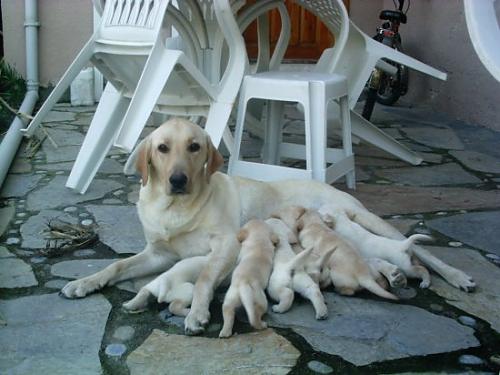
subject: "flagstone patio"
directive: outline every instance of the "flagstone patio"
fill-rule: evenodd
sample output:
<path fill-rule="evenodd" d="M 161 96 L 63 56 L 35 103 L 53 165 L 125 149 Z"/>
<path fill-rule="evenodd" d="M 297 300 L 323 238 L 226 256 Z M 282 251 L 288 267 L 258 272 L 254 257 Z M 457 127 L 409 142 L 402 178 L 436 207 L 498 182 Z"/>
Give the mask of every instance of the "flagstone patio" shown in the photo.
<path fill-rule="evenodd" d="M 25 141 L 18 155 L 0 195 L 0 373 L 11 374 L 303 374 L 347 373 L 351 374 L 430 373 L 497 374 L 500 368 L 500 170 L 500 133 L 462 122 L 424 108 L 376 107 L 372 121 L 410 148 L 420 152 L 425 161 L 419 166 L 410 166 L 365 144 L 356 145 L 357 190 L 351 192 L 369 208 L 395 225 L 405 234 L 428 233 L 436 239 L 429 249 L 441 259 L 469 273 L 478 283 L 475 293 L 467 294 L 452 287 L 434 274 L 430 289 L 422 290 L 411 280 L 407 288 L 395 290 L 402 300 L 393 304 L 362 292 L 351 298 L 338 296 L 331 289 L 324 292 L 329 309 L 329 320 L 315 321 L 311 306 L 298 298 L 290 312 L 281 315 L 270 313 L 265 317 L 271 329 L 254 333 L 242 313 L 235 326 L 236 336 L 225 341 L 217 338 L 221 325 L 221 299 L 223 291 L 219 291 L 211 307 L 212 321 L 203 337 L 183 336 L 183 319 L 169 315 L 165 305 L 153 304 L 142 314 L 128 314 L 120 307 L 145 280 L 135 280 L 123 283 L 81 300 L 67 300 L 59 297 L 56 292 L 69 280 L 93 273 L 118 259 L 143 250 L 144 240 L 134 206 L 138 190 L 138 176 L 124 176 L 121 170 L 128 156 L 116 150 L 111 151 L 85 196 L 65 189 L 64 184 L 94 111 L 94 107 L 71 107 L 61 103 L 43 124 L 58 148 L 46 139 L 37 152 L 28 159 Z M 82 225 L 97 232 L 99 240 L 81 248 L 55 254 L 46 251 L 46 225 L 56 220 Z M 290 139 L 301 140 L 303 136 L 300 114 L 289 107 L 284 135 Z M 245 134 L 245 156 L 258 159 L 261 142 L 253 135 Z M 346 189 L 340 180 L 337 187 Z"/>

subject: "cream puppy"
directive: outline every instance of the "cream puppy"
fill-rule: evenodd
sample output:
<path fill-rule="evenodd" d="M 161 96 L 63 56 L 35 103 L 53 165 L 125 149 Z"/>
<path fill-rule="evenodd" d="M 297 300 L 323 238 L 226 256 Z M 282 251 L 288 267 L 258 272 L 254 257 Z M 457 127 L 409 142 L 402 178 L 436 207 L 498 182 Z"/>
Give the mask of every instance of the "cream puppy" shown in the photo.
<path fill-rule="evenodd" d="M 273 264 L 273 269 L 269 280 L 269 284 L 267 290 L 272 299 L 279 302 L 277 305 L 272 306 L 272 310 L 277 313 L 283 313 L 289 310 L 294 300 L 294 292 L 298 292 L 305 298 L 310 300 L 315 310 L 316 319 L 327 319 L 328 311 L 318 284 L 309 276 L 304 267 L 309 258 L 313 249 L 310 248 L 297 254 L 292 250 L 291 244 L 296 244 L 298 240 L 289 227 L 281 220 L 274 218 L 270 218 L 265 221 L 278 236 L 280 241 L 276 248 Z M 318 274 L 325 260 L 324 256 L 317 266 Z"/>
<path fill-rule="evenodd" d="M 173 267 L 156 278 L 140 289 L 136 296 L 131 300 L 123 304 L 124 308 L 132 312 L 139 312 L 145 309 L 150 298 L 154 296 L 160 304 L 164 302 L 169 303 L 169 310 L 172 314 L 180 316 L 186 316 L 189 312 L 189 307 L 192 301 L 194 285 L 203 267 L 207 264 L 208 256 L 197 256 L 179 261 Z"/>
<path fill-rule="evenodd" d="M 328 204 L 322 206 L 319 210 L 319 212 L 325 222 L 330 225 L 341 236 L 353 244 L 362 254 L 365 258 L 377 258 L 385 260 L 399 267 L 408 277 L 421 279 L 420 288 L 427 288 L 430 284 L 430 276 L 428 271 L 424 266 L 413 264 L 411 258 L 412 254 L 410 247 L 417 241 L 429 241 L 433 239 L 429 236 L 421 234 L 415 234 L 404 240 L 396 240 L 383 237 L 372 233 L 350 219 L 346 213 L 332 205 Z"/>
<path fill-rule="evenodd" d="M 238 239 L 241 243 L 241 250 L 238 264 L 233 272 L 230 286 L 225 296 L 222 308 L 224 323 L 219 335 L 222 338 L 231 336 L 234 323 L 235 309 L 241 305 L 245 308 L 250 324 L 257 329 L 263 329 L 267 327 L 266 323 L 262 321 L 262 317 L 268 308 L 267 299 L 264 291 L 268 284 L 272 268 L 275 245 L 279 243 L 279 239 L 263 221 L 257 220 L 250 220 L 242 228 L 238 234 Z"/>
<path fill-rule="evenodd" d="M 323 254 L 333 249 L 333 253 L 327 262 L 320 280 L 321 284 L 326 286 L 330 281 L 339 293 L 345 295 L 352 295 L 357 291 L 364 288 L 381 297 L 394 300 L 398 299 L 396 296 L 382 288 L 376 281 L 378 275 L 374 275 L 370 267 L 357 250 L 347 242 L 345 241 L 325 224 L 318 212 L 311 210 L 306 210 L 304 214 L 297 220 L 297 229 L 299 233 L 299 241 L 304 248 L 313 247 L 313 254 L 319 257 Z"/>
<path fill-rule="evenodd" d="M 164 302 L 169 303 L 169 310 L 172 314 L 180 316 L 186 316 L 190 311 L 188 307 L 191 305 L 193 298 L 193 291 L 196 283 L 203 277 L 202 270 L 205 269 L 209 260 L 209 255 L 187 258 L 180 261 L 167 271 L 161 274 L 142 288 L 133 299 L 123 304 L 124 308 L 132 312 L 139 312 L 145 309 L 149 300 L 153 297 L 157 298 L 158 304 Z M 226 269 L 222 270 L 221 275 L 229 275 L 236 264 L 237 257 L 240 249 L 240 244 L 234 234 L 225 234 L 211 237 L 209 241 L 211 248 L 219 254 L 212 258 L 212 267 L 220 267 L 220 258 L 229 259 Z M 218 280 L 216 284 L 224 283 L 224 280 Z"/>

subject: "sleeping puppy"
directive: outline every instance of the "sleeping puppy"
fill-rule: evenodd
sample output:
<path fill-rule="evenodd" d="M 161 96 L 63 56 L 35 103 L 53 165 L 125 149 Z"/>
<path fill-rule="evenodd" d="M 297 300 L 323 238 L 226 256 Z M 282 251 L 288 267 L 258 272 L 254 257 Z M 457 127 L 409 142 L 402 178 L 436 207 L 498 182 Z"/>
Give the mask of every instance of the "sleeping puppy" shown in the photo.
<path fill-rule="evenodd" d="M 320 214 L 325 222 L 344 238 L 353 244 L 362 254 L 365 258 L 377 258 L 385 260 L 399 267 L 408 277 L 421 279 L 420 288 L 427 288 L 430 284 L 430 276 L 428 271 L 424 266 L 412 264 L 412 254 L 410 247 L 417 241 L 428 241 L 433 239 L 429 236 L 421 234 L 415 234 L 404 240 L 396 240 L 383 237 L 372 233 L 350 219 L 345 212 L 332 205 L 326 204 L 319 209 Z"/>
<path fill-rule="evenodd" d="M 180 316 L 186 316 L 189 312 L 189 307 L 192 301 L 194 285 L 201 271 L 208 261 L 208 256 L 197 256 L 182 260 L 177 263 L 170 269 L 162 274 L 140 289 L 136 296 L 131 300 L 123 304 L 124 308 L 132 312 L 139 312 L 145 309 L 151 297 L 155 297 L 159 303 L 165 302 L 169 304 L 169 310 L 172 314 Z"/>
<path fill-rule="evenodd" d="M 194 286 L 198 279 L 202 271 L 207 264 L 209 256 L 197 256 L 181 260 L 168 270 L 157 277 L 142 288 L 133 299 L 123 304 L 123 307 L 131 312 L 140 312 L 144 310 L 152 297 L 155 297 L 159 303 L 169 303 L 169 310 L 172 314 L 180 316 L 185 316 L 190 312 L 188 307 L 192 304 Z M 230 259 L 234 259 L 229 263 L 235 265 L 240 244 L 237 240 L 235 235 L 222 235 L 213 237 L 209 240 L 211 248 L 216 251 L 221 252 L 220 256 Z M 228 269 L 226 275 L 231 271 Z"/>
<path fill-rule="evenodd" d="M 222 308 L 224 321 L 222 330 L 220 332 L 219 337 L 223 338 L 231 336 L 234 323 L 235 309 L 241 305 L 245 308 L 250 324 L 257 329 L 263 329 L 267 327 L 266 323 L 262 321 L 262 317 L 268 308 L 267 299 L 264 291 L 268 284 L 269 277 L 271 273 L 275 246 L 279 243 L 279 239 L 262 220 L 251 220 L 241 228 L 238 234 L 238 239 L 241 243 L 241 250 L 238 264 L 233 272 L 230 286 L 225 296 Z"/>
<path fill-rule="evenodd" d="M 267 290 L 272 299 L 279 302 L 277 305 L 272 306 L 272 310 L 277 313 L 283 313 L 289 310 L 294 300 L 294 292 L 297 292 L 307 299 L 311 301 L 315 310 L 316 319 L 326 319 L 328 313 L 326 305 L 318 284 L 306 272 L 304 267 L 309 258 L 313 249 L 310 248 L 297 254 L 291 249 L 291 244 L 296 244 L 298 240 L 289 227 L 282 221 L 276 218 L 270 218 L 265 221 L 278 236 L 280 241 L 276 249 L 273 264 L 273 269 L 269 280 L 269 284 Z M 318 274 L 322 266 L 321 261 L 317 266 Z"/>
<path fill-rule="evenodd" d="M 320 280 L 321 286 L 326 286 L 331 282 L 338 293 L 345 295 L 353 295 L 355 292 L 364 288 L 381 297 L 394 300 L 399 299 L 394 295 L 387 291 L 378 284 L 376 278 L 381 275 L 374 275 L 370 267 L 357 250 L 345 241 L 325 224 L 318 212 L 311 210 L 305 210 L 305 213 L 297 221 L 297 229 L 299 233 L 299 241 L 304 248 L 313 247 L 313 254 L 319 257 L 329 251 L 333 250 L 332 254 L 329 258 L 323 271 Z"/>

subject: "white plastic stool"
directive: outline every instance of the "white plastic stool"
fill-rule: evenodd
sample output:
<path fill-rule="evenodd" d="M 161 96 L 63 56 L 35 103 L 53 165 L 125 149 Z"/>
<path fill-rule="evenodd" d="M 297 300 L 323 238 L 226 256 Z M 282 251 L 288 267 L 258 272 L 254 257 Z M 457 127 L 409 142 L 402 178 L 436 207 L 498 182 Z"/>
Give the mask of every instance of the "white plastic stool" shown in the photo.
<path fill-rule="evenodd" d="M 354 156 L 352 152 L 350 114 L 346 79 L 341 75 L 310 72 L 284 72 L 274 71 L 245 76 L 241 89 L 236 126 L 234 151 L 230 158 L 228 172 L 229 174 L 266 181 L 294 178 L 295 179 L 315 179 L 323 182 L 330 183 L 345 175 L 348 188 L 355 188 Z M 263 154 L 263 163 L 259 163 L 240 160 L 240 150 L 247 104 L 249 99 L 269 99 Z M 305 125 L 305 146 L 296 144 L 282 142 L 282 127 L 284 102 L 299 102 L 304 107 Z M 328 103 L 335 100 L 339 103 L 342 129 L 342 149 L 327 148 L 327 127 L 326 117 Z M 306 160 L 306 170 L 278 165 L 281 157 Z M 326 162 L 333 164 L 327 168 Z"/>

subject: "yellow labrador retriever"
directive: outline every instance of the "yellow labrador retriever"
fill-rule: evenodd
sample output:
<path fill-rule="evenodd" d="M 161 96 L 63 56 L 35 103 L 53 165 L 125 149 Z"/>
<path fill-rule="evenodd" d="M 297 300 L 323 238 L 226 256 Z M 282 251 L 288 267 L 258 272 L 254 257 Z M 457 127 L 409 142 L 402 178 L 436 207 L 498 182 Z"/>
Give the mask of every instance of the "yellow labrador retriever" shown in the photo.
<path fill-rule="evenodd" d="M 228 176 L 216 171 L 223 163 L 223 159 L 211 142 L 206 132 L 195 124 L 183 119 L 171 119 L 155 130 L 137 148 L 137 168 L 143 177 L 137 206 L 147 242 L 145 249 L 137 255 L 118 261 L 90 276 L 70 282 L 61 291 L 62 295 L 71 298 L 83 297 L 106 286 L 128 279 L 163 272 L 180 259 L 200 255 L 209 255 L 208 265 L 202 271 L 195 285 L 191 309 L 185 320 L 185 331 L 194 334 L 202 332 L 210 317 L 209 306 L 215 287 L 231 273 L 233 264 L 227 261 L 224 249 L 210 248 L 210 236 L 236 234 L 242 224 L 253 218 L 264 219 L 283 208 L 294 204 L 316 209 L 326 203 L 331 203 L 346 211 L 356 222 L 372 232 L 389 238 L 404 239 L 403 235 L 393 227 L 368 210 L 355 198 L 326 184 L 315 181 L 281 181 L 268 183 Z M 450 284 L 467 291 L 472 291 L 475 285 L 472 279 L 465 273 L 446 264 L 421 247 L 413 246 L 413 252 L 421 261 L 446 279 Z"/>

